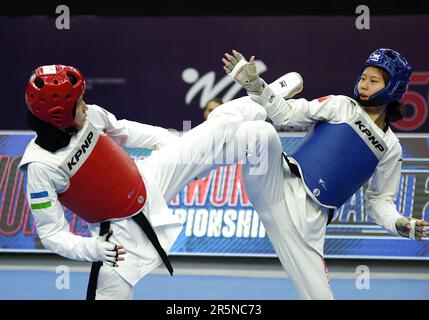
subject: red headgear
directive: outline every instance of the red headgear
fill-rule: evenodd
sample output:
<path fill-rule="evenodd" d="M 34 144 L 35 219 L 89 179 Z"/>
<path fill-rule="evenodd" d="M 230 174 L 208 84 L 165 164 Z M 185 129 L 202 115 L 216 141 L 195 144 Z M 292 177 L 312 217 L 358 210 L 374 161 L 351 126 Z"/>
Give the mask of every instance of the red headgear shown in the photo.
<path fill-rule="evenodd" d="M 61 65 L 52 65 L 48 66 L 42 66 L 34 70 L 27 85 L 25 95 L 26 102 L 29 109 L 36 117 L 55 126 L 63 131 L 68 128 L 75 127 L 73 116 L 73 109 L 77 101 L 83 94 L 85 90 L 85 83 L 84 78 L 80 71 L 73 67 Z"/>

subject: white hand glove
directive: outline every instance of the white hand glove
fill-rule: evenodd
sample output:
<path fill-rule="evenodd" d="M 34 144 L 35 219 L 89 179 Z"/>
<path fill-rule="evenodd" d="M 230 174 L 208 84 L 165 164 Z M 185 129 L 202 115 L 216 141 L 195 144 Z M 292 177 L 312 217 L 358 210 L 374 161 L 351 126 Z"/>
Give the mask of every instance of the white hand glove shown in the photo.
<path fill-rule="evenodd" d="M 125 259 L 121 256 L 126 253 L 122 245 L 116 245 L 108 241 L 108 240 L 112 234 L 112 229 L 110 229 L 109 232 L 101 236 L 98 236 L 96 240 L 96 247 L 99 260 L 97 261 L 101 261 L 108 266 L 117 267 L 119 266 L 117 262 Z"/>
<path fill-rule="evenodd" d="M 405 217 L 399 217 L 396 222 L 396 228 L 398 232 L 402 237 L 406 237 L 415 240 L 420 240 L 425 237 L 427 237 L 426 229 L 425 226 L 429 226 L 429 223 L 423 220 L 412 218 L 409 219 Z"/>
<path fill-rule="evenodd" d="M 227 53 L 225 53 L 226 60 L 224 57 L 222 60 L 224 64 L 224 69 L 232 78 L 233 76 L 234 81 L 240 85 L 248 92 L 259 94 L 263 88 L 261 79 L 258 74 L 255 62 L 255 56 L 251 57 L 248 63 L 242 54 L 232 49 L 233 56 Z"/>

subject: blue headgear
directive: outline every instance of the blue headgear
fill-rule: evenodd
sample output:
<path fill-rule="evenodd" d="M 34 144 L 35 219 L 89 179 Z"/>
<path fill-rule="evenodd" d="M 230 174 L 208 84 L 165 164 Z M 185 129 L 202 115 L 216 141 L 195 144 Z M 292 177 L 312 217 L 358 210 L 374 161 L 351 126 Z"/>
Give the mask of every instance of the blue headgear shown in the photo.
<path fill-rule="evenodd" d="M 401 100 L 407 88 L 408 82 L 412 73 L 412 67 L 402 55 L 391 49 L 380 48 L 373 52 L 365 62 L 360 72 L 354 88 L 354 98 L 361 104 L 366 107 L 377 106 L 383 105 L 395 101 Z M 366 101 L 360 100 L 358 89 L 358 84 L 365 69 L 368 66 L 378 67 L 387 73 L 388 79 L 385 87 L 379 92 L 372 96 Z"/>

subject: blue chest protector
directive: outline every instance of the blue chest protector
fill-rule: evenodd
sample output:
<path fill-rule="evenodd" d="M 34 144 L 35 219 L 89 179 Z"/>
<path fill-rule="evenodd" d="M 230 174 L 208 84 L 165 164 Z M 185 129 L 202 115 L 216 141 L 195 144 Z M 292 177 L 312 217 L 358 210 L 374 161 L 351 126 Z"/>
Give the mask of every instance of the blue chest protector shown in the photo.
<path fill-rule="evenodd" d="M 348 123 L 335 124 L 324 122 L 318 123 L 314 128 L 299 144 L 296 150 L 287 156 L 300 167 L 301 175 L 311 197 L 317 202 L 323 206 L 331 208 L 338 208 L 352 196 L 372 175 L 378 163 L 387 150 L 387 146 L 365 119 L 360 115 Z"/>

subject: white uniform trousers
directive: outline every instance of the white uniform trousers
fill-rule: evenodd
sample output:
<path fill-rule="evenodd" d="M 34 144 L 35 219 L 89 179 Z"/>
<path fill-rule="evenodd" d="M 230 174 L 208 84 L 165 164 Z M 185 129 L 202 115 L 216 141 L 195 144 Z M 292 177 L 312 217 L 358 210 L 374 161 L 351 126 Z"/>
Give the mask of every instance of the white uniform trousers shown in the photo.
<path fill-rule="evenodd" d="M 152 192 L 159 193 L 159 196 L 152 197 L 153 201 L 164 201 L 168 204 L 185 186 L 197 177 L 202 178 L 210 171 L 226 164 L 233 164 L 246 159 L 260 144 L 267 145 L 256 138 L 261 134 L 254 128 L 254 123 L 265 123 L 261 121 L 253 121 L 265 119 L 266 111 L 248 97 L 243 97 L 226 103 L 214 110 L 205 122 L 182 135 L 179 140 L 160 149 L 153 151 L 151 155 L 138 164 L 142 169 L 142 174 L 156 183 L 156 188 L 152 188 Z M 113 273 L 118 273 L 119 277 L 131 272 L 138 272 L 140 278 L 158 266 L 161 262 L 158 255 L 145 236 L 132 219 L 127 223 L 123 223 L 123 228 L 114 230 L 112 237 L 119 244 L 121 238 L 141 239 L 139 248 L 144 250 L 144 254 L 147 261 L 143 267 L 130 261 L 136 260 L 131 252 L 125 255 L 126 263 L 120 263 L 120 268 L 114 268 L 104 265 L 101 269 L 97 286 L 96 299 L 129 299 L 132 295 L 132 288 L 139 280 L 125 283 Z M 172 232 L 168 232 L 169 225 L 154 228 L 157 233 L 161 244 L 167 252 L 174 241 L 172 236 L 176 237 L 180 234 L 175 231 L 180 229 L 176 227 Z M 118 292 L 113 293 L 115 286 L 109 285 L 109 280 L 116 284 Z M 132 243 L 131 239 L 127 242 Z M 140 257 L 140 261 L 144 258 Z"/>
<path fill-rule="evenodd" d="M 270 170 L 264 175 L 252 175 L 248 173 L 252 166 L 243 166 L 243 177 L 246 191 L 250 201 L 257 212 L 267 232 L 268 237 L 283 266 L 294 285 L 301 299 L 334 299 L 329 283 L 326 264 L 323 258 L 323 246 L 326 229 L 327 213 L 307 195 L 302 180 L 292 174 L 282 154 L 282 147 L 280 139 L 274 128 L 267 124 L 257 129 L 263 130 L 268 138 L 268 161 Z"/>

